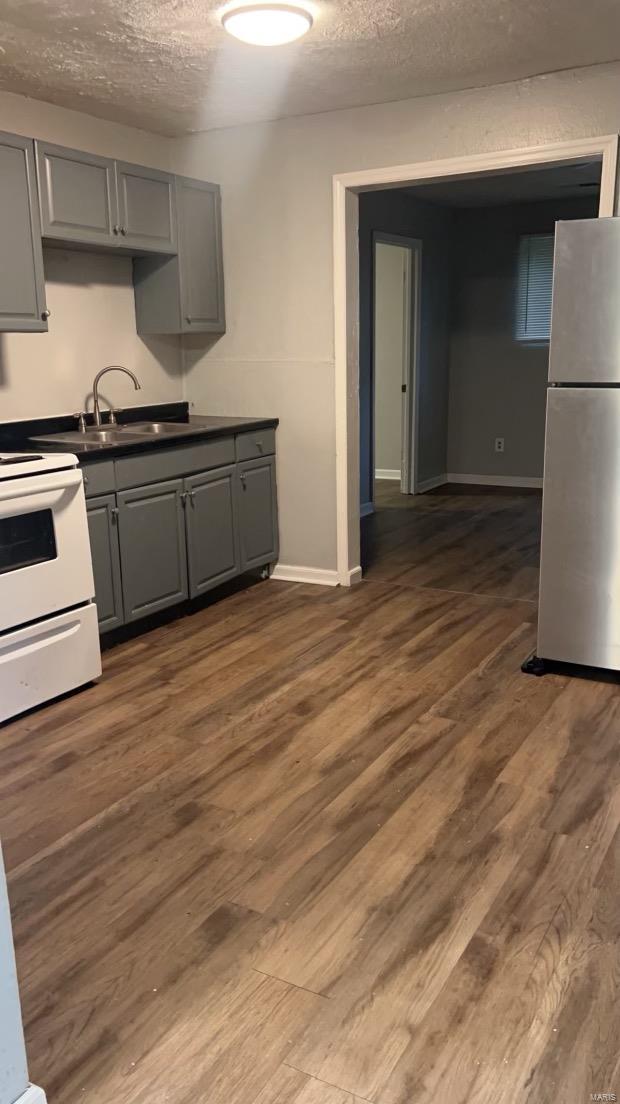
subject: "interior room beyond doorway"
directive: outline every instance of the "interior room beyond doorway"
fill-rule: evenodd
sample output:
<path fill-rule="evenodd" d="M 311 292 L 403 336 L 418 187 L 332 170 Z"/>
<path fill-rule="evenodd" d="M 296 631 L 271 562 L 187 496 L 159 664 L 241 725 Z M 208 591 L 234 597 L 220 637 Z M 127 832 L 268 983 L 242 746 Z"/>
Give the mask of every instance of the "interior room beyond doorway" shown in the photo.
<path fill-rule="evenodd" d="M 536 600 L 549 340 L 554 226 L 558 220 L 597 217 L 600 191 L 600 159 L 575 164 L 372 192 L 360 195 L 360 496 L 362 563 L 365 576 L 413 585 L 531 601 Z"/>

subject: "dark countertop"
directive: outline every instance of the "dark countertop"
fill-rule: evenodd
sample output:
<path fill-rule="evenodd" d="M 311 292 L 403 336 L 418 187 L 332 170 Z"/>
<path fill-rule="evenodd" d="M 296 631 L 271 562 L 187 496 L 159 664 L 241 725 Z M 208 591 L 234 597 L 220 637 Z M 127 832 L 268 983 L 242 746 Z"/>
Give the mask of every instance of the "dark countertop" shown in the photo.
<path fill-rule="evenodd" d="M 103 425 L 102 429 L 117 428 L 128 434 L 128 439 L 108 442 L 89 440 L 89 432 L 82 434 L 78 432 L 75 419 L 64 416 L 54 419 L 0 425 L 0 446 L 16 451 L 35 448 L 39 451 L 72 453 L 82 461 L 87 461 L 176 446 L 183 442 L 193 442 L 256 430 L 276 428 L 279 420 L 275 418 L 228 417 L 194 414 L 189 416 L 187 404 L 177 403 L 127 409 L 120 414 L 118 427 Z M 191 431 L 180 427 L 178 435 L 169 431 L 163 436 L 152 434 L 131 435 L 131 424 L 145 421 L 162 421 L 186 427 L 191 426 Z"/>

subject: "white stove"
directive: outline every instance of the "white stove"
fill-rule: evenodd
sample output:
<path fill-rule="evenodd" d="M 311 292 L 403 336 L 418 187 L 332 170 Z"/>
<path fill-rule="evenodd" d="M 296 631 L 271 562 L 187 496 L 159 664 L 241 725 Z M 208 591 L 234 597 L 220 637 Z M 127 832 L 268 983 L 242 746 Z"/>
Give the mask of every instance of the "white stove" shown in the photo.
<path fill-rule="evenodd" d="M 68 454 L 42 454 L 33 452 L 17 454 L 0 453 L 0 722 L 97 678 L 102 673 L 92 568 L 82 475 L 75 456 Z"/>

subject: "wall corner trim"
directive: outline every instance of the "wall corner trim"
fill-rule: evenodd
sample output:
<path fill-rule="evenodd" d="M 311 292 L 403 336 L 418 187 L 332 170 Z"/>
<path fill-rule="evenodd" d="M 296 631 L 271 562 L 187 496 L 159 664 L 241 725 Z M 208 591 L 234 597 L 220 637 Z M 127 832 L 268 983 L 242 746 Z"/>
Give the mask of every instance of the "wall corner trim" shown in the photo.
<path fill-rule="evenodd" d="M 30 1084 L 26 1091 L 18 1097 L 14 1104 L 47 1104 L 45 1093 L 42 1088 L 32 1084 Z"/>
<path fill-rule="evenodd" d="M 444 485 L 448 482 L 449 476 L 445 473 L 420 481 L 416 486 L 415 493 L 423 493 Z"/>
<path fill-rule="evenodd" d="M 338 586 L 340 581 L 336 570 L 320 569 L 304 566 L 277 564 L 271 574 L 270 578 L 277 581 L 299 582 L 327 586 Z"/>

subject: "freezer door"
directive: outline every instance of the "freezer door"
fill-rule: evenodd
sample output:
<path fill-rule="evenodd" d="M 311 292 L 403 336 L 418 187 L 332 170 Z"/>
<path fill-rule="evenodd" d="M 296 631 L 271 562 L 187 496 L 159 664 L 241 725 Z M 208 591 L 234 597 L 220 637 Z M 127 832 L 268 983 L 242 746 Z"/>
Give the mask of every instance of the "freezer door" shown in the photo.
<path fill-rule="evenodd" d="M 549 377 L 551 382 L 584 383 L 620 383 L 620 217 L 560 222 L 556 225 Z"/>
<path fill-rule="evenodd" d="M 543 658 L 620 670 L 620 389 L 551 388 L 548 395 L 543 504 L 538 653 Z"/>

